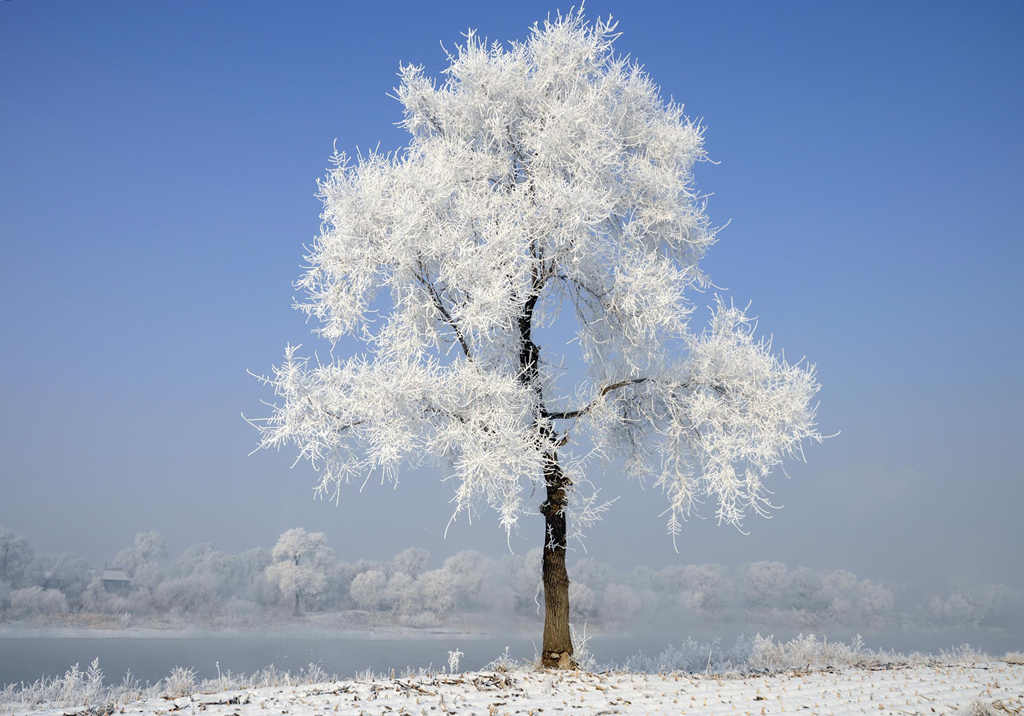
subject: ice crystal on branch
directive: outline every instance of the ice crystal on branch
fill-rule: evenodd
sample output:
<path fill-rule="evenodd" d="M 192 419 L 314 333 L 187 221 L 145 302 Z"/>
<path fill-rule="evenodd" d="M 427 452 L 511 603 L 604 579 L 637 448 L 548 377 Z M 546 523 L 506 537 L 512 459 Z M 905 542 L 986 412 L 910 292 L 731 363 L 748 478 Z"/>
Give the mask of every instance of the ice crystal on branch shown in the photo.
<path fill-rule="evenodd" d="M 803 441 L 817 438 L 812 400 L 818 388 L 812 367 L 775 358 L 743 311 L 719 301 L 706 331 L 692 333 L 690 292 L 709 285 L 698 264 L 716 237 L 693 181 L 693 166 L 705 159 L 702 127 L 685 116 L 681 105 L 667 100 L 639 65 L 613 53 L 616 25 L 609 19 L 589 24 L 576 11 L 535 25 L 524 42 L 485 44 L 472 32 L 452 51 L 440 81 L 428 77 L 421 66 L 403 65 L 394 95 L 402 106 L 409 144 L 395 154 L 337 155 L 318 188 L 323 207 L 321 232 L 310 249 L 298 307 L 319 323 L 318 332 L 333 342 L 349 335 L 365 344 L 362 354 L 325 364 L 302 358 L 292 346 L 268 380 L 279 398 L 271 416 L 260 423 L 262 448 L 293 444 L 321 473 L 320 490 L 336 498 L 343 484 L 379 473 L 394 481 L 400 465 L 438 457 L 453 467 L 456 514 L 481 500 L 495 509 L 508 530 L 524 511 L 523 493 L 550 480 L 545 467 L 561 462 L 567 492 L 582 473 L 580 450 L 611 455 L 613 447 L 625 447 L 637 472 L 651 476 L 669 496 L 669 524 L 673 532 L 701 498 L 713 499 L 719 521 L 739 526 L 746 512 L 762 513 L 770 506 L 763 480 L 784 457 L 799 453 Z M 570 308 L 575 313 L 578 345 L 590 374 L 576 405 L 562 406 L 533 334 Z"/>

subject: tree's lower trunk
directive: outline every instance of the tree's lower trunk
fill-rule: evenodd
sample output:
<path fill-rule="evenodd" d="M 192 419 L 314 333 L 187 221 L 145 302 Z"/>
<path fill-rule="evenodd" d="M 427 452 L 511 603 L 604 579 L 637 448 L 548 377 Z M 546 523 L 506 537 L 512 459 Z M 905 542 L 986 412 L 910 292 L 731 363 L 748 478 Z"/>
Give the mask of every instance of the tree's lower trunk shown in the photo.
<path fill-rule="evenodd" d="M 569 580 L 565 564 L 566 540 L 565 489 L 568 483 L 557 462 L 557 456 L 551 456 L 545 475 L 547 487 L 547 499 L 540 509 L 545 518 L 545 533 L 542 570 L 545 601 L 545 617 L 541 666 L 566 669 L 576 668 L 569 624 Z"/>

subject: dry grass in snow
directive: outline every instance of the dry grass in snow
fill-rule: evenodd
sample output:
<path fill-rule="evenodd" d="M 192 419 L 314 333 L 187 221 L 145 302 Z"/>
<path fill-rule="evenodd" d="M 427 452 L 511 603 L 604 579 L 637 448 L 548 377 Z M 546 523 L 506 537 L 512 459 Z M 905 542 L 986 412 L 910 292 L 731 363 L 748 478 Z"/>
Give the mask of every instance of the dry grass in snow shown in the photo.
<path fill-rule="evenodd" d="M 299 686 L 258 688 L 173 698 L 151 698 L 117 709 L 117 713 L 166 715 L 203 713 L 207 716 L 246 716 L 250 714 L 285 714 L 292 716 L 340 714 L 541 714 L 569 713 L 602 714 L 836 714 L 859 713 L 888 714 L 999 714 L 1024 712 L 1024 666 L 1000 661 L 946 665 L 894 665 L 755 676 L 722 677 L 679 673 L 659 674 L 528 671 L 495 672 L 489 671 L 404 678 L 366 678 Z M 69 714 L 72 708 L 36 713 Z M 78 714 L 102 714 L 103 710 L 93 709 Z"/>

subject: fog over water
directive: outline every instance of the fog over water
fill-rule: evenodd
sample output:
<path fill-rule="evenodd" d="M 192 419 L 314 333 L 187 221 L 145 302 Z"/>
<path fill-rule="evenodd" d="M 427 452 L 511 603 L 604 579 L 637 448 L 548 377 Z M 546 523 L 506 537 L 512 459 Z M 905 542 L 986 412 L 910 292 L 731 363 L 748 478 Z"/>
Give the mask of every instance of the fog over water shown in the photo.
<path fill-rule="evenodd" d="M 231 553 L 201 543 L 171 555 L 158 532 L 142 532 L 98 567 L 73 554 L 37 555 L 26 538 L 0 528 L 0 585 L 0 682 L 36 678 L 99 658 L 107 674 L 120 676 L 129 666 L 137 677 L 155 681 L 180 664 L 192 665 L 200 675 L 212 676 L 216 668 L 248 673 L 269 665 L 295 671 L 313 662 L 333 673 L 438 665 L 448 650 L 463 650 L 468 668 L 488 663 L 509 646 L 514 659 L 531 659 L 543 623 L 540 605 L 540 550 L 491 557 L 473 549 L 436 557 L 420 547 L 406 548 L 389 559 L 345 561 L 328 545 L 324 534 L 297 528 L 284 532 L 274 544 Z M 834 642 L 863 635 L 869 646 L 906 652 L 949 648 L 965 642 L 998 653 L 1016 648 L 1024 618 L 1024 592 L 1004 584 L 973 585 L 963 589 L 928 592 L 912 584 L 879 582 L 844 570 L 823 570 L 766 561 L 737 565 L 680 563 L 660 568 L 639 564 L 626 568 L 585 556 L 570 561 L 572 618 L 580 645 L 585 641 L 598 663 L 622 665 L 639 653 L 654 659 L 666 649 L 747 653 L 754 633 L 789 639 L 801 633 L 821 633 Z"/>
<path fill-rule="evenodd" d="M 444 536 L 453 491 L 443 464 L 402 472 L 399 487 L 353 486 L 338 506 L 312 499 L 313 472 L 287 452 L 250 454 L 258 437 L 239 415 L 266 416 L 268 395 L 246 371 L 268 372 L 289 340 L 327 357 L 331 349 L 291 307 L 304 250 L 319 226 L 313 179 L 323 173 L 335 137 L 339 148 L 401 146 L 399 105 L 387 96 L 400 60 L 421 62 L 433 73 L 467 24 L 492 39 L 516 39 L 554 7 L 543 3 L 356 6 L 335 3 L 167 6 L 15 0 L 1 4 L 0 215 L 4 401 L 0 411 L 0 526 L 32 547 L 23 570 L 0 574 L 0 662 L 49 671 L 104 653 L 112 676 L 133 659 L 144 669 L 144 642 L 15 642 L 2 637 L 4 628 L 85 627 L 75 615 L 94 614 L 102 628 L 260 629 L 290 619 L 291 597 L 273 582 L 274 545 L 292 527 L 323 534 L 325 590 L 303 618 L 358 611 L 381 615 L 382 623 L 423 628 L 448 625 L 419 576 L 437 570 L 460 600 L 458 614 L 508 614 L 508 637 L 468 643 L 376 642 L 351 659 L 343 643 L 168 642 L 171 658 L 191 659 L 206 674 L 216 659 L 239 671 L 283 659 L 323 656 L 330 671 L 441 660 L 457 645 L 482 664 L 508 642 L 527 652 L 523 634 L 539 628 L 532 605 L 531 552 L 542 543 L 542 518 L 530 516 L 507 537 L 488 511 L 456 522 Z M 731 222 L 703 265 L 715 283 L 752 312 L 790 358 L 805 355 L 819 367 L 822 431 L 838 433 L 770 483 L 780 511 L 737 532 L 703 518 L 688 522 L 675 550 L 665 530 L 663 494 L 627 481 L 617 464 L 595 463 L 591 477 L 604 496 L 621 498 L 569 556 L 582 619 L 601 626 L 617 611 L 673 623 L 672 639 L 715 628 L 726 642 L 758 628 L 872 634 L 900 649 L 945 647 L 965 638 L 993 649 L 1024 648 L 1024 477 L 1018 448 L 1024 394 L 1020 227 L 1024 224 L 1019 118 L 1024 110 L 1020 4 L 955 9 L 911 2 L 888 8 L 747 5 L 721 6 L 588 2 L 587 16 L 621 15 L 619 51 L 637 57 L 663 89 L 704 122 L 711 159 L 697 174 L 715 223 Z M 431 553 L 419 574 L 396 570 L 394 556 L 412 546 Z M 125 569 L 132 585 L 117 593 L 95 583 L 106 566 Z M 162 549 L 129 562 L 137 533 L 159 532 Z M 367 571 L 366 586 L 380 590 L 379 602 L 359 603 L 351 583 Z M 570 332 L 557 324 L 544 338 L 554 357 Z M 444 561 L 468 550 L 479 553 L 447 567 Z M 354 345 L 341 341 L 334 354 L 347 357 Z M 579 378 L 570 347 L 567 378 Z"/>

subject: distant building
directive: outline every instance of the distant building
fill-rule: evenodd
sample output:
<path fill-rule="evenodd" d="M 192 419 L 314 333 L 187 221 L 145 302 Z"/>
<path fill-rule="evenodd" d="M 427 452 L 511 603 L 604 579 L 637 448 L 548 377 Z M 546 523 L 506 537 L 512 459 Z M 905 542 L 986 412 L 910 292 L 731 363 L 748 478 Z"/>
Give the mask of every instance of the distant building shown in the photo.
<path fill-rule="evenodd" d="M 103 570 L 101 578 L 104 589 L 108 592 L 113 593 L 123 593 L 129 591 L 131 587 L 131 579 L 123 569 L 110 569 L 108 568 Z"/>

